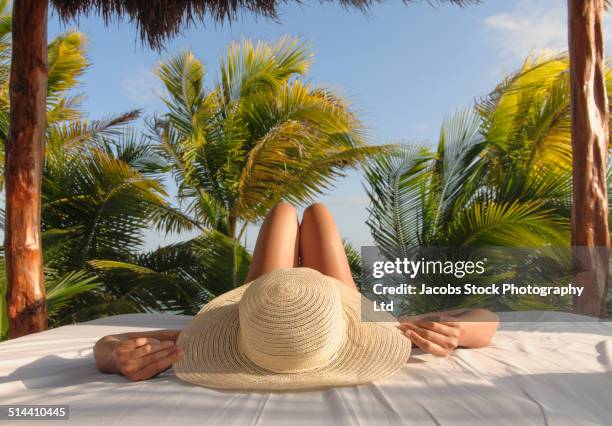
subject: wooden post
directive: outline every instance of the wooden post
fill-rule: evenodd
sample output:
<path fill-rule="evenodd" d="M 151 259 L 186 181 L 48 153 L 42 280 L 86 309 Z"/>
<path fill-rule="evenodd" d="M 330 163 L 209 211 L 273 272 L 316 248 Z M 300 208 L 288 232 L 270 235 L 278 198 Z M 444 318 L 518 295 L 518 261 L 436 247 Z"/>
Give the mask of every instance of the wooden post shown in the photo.
<path fill-rule="evenodd" d="M 576 284 L 585 287 L 583 295 L 575 301 L 576 312 L 594 316 L 604 316 L 608 277 L 608 250 L 609 244 L 607 184 L 606 179 L 609 135 L 608 120 L 609 114 L 605 78 L 605 57 L 603 35 L 604 0 L 568 0 L 569 42 L 572 113 L 573 187 L 572 228 L 572 245 L 574 249 L 574 261 L 576 273 Z"/>
<path fill-rule="evenodd" d="M 47 325 L 47 314 L 41 241 L 41 183 L 44 160 L 46 95 L 48 78 L 47 35 L 48 0 L 14 0 L 13 5 L 13 40 L 10 85 L 10 128 L 9 139 L 6 144 L 5 163 L 6 198 L 5 241 L 4 245 L 5 253 L 9 326 L 9 337 L 13 338 L 45 329 Z"/>

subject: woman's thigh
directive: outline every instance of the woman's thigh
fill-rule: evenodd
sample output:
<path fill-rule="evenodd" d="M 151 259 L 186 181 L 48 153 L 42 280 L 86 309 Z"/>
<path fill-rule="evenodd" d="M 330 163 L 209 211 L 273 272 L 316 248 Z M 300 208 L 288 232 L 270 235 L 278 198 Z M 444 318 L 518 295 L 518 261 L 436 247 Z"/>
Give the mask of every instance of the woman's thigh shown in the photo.
<path fill-rule="evenodd" d="M 277 269 L 294 267 L 298 265 L 299 241 L 299 228 L 297 214 L 297 210 L 292 205 L 283 202 L 278 204 L 269 212 L 261 226 L 252 258 L 252 262 L 247 277 L 246 282 L 251 281 L 266 273 Z"/>
<path fill-rule="evenodd" d="M 323 204 L 314 204 L 305 210 L 302 222 L 300 226 L 300 257 L 302 266 L 309 267 L 338 280 L 355 289 L 356 287 L 345 252 L 344 247 L 332 215 Z"/>

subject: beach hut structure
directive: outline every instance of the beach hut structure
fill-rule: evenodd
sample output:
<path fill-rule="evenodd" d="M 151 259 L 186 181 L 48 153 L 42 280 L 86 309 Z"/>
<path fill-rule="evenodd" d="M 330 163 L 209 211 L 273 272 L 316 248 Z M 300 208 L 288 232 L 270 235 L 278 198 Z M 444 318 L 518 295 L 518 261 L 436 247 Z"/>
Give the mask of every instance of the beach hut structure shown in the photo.
<path fill-rule="evenodd" d="M 571 230 L 576 284 L 584 287 L 583 295 L 575 300 L 577 312 L 598 317 L 605 317 L 608 286 L 610 234 L 608 220 L 607 165 L 609 149 L 609 109 L 605 78 L 606 72 L 606 62 L 603 33 L 603 21 L 605 8 L 611 4 L 610 0 L 568 0 L 568 25 L 572 121 L 573 189 L 573 198 L 571 218 Z"/>
<path fill-rule="evenodd" d="M 187 25 L 209 19 L 221 23 L 231 21 L 243 14 L 276 17 L 277 8 L 289 0 L 13 0 L 13 40 L 10 86 L 10 131 L 5 150 L 6 209 L 4 250 L 6 266 L 7 297 L 10 337 L 16 337 L 46 329 L 47 321 L 41 240 L 41 182 L 44 159 L 45 110 L 48 69 L 47 64 L 47 23 L 49 8 L 53 7 L 62 19 L 70 20 L 89 15 L 100 15 L 107 23 L 114 19 L 125 19 L 137 26 L 142 42 L 159 49 L 164 40 L 175 35 Z M 602 27 L 605 0 L 568 0 L 569 17 L 573 124 L 574 202 L 572 220 L 572 240 L 574 245 L 593 247 L 609 245 L 606 178 L 608 143 L 608 110 L 606 88 L 604 83 L 605 61 L 603 46 Z M 376 4 L 377 0 L 337 0 L 348 8 L 366 9 Z M 582 260 L 594 260 L 594 268 L 600 279 L 604 273 L 607 282 L 607 255 Z M 601 297 L 593 303 L 587 303 L 580 307 L 586 313 L 601 312 Z M 462 6 L 479 0 L 441 0 Z"/>

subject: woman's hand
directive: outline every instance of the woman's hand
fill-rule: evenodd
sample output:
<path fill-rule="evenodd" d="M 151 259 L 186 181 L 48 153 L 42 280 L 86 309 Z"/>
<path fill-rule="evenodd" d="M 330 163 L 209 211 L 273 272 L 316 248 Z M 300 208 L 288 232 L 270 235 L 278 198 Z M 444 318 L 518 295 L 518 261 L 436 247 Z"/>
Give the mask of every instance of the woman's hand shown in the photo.
<path fill-rule="evenodd" d="M 436 313 L 420 316 L 400 318 L 400 328 L 413 343 L 426 352 L 443 357 L 449 356 L 456 347 L 471 348 L 483 348 L 489 344 L 499 325 L 499 317 L 494 313 L 484 309 L 463 309 Z"/>
<path fill-rule="evenodd" d="M 172 340 L 161 341 L 154 338 L 146 337 L 139 337 L 122 341 L 114 346 L 112 357 L 117 371 L 133 381 L 146 380 L 166 370 L 175 362 L 179 359 L 182 354 L 181 350 Z"/>
<path fill-rule="evenodd" d="M 427 319 L 412 321 L 402 322 L 399 327 L 412 342 L 425 352 L 441 357 L 449 356 L 459 345 L 461 333 L 460 323 L 456 318 L 443 316 L 436 316 Z"/>
<path fill-rule="evenodd" d="M 146 380 L 164 371 L 180 358 L 182 351 L 175 343 L 180 331 L 176 330 L 161 330 L 150 332 L 137 332 L 106 336 L 100 339 L 94 347 L 94 355 L 97 368 L 102 372 L 122 374 L 132 381 Z"/>

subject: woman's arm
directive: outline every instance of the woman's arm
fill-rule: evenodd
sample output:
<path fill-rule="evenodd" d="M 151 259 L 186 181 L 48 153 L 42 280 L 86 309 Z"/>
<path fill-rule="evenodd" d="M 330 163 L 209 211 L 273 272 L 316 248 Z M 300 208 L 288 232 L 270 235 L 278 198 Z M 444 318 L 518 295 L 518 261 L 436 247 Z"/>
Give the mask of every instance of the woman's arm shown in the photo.
<path fill-rule="evenodd" d="M 472 310 L 458 310 L 431 314 L 423 316 L 402 319 L 400 327 L 412 342 L 426 352 L 443 357 L 448 356 L 456 347 L 473 348 L 479 348 L 487 346 L 498 328 L 499 320 L 497 315 L 487 310 L 481 309 Z"/>
<path fill-rule="evenodd" d="M 94 347 L 94 356 L 96 365 L 100 372 L 121 374 L 133 381 L 144 380 L 154 376 L 167 369 L 181 357 L 182 351 L 175 344 L 177 338 L 180 331 L 176 330 L 161 330 L 148 332 L 133 332 L 106 336 L 97 341 Z"/>
<path fill-rule="evenodd" d="M 466 348 L 479 348 L 488 346 L 499 325 L 499 317 L 491 311 L 480 309 L 464 310 L 454 316 L 460 321 L 460 336 L 458 346 Z"/>

